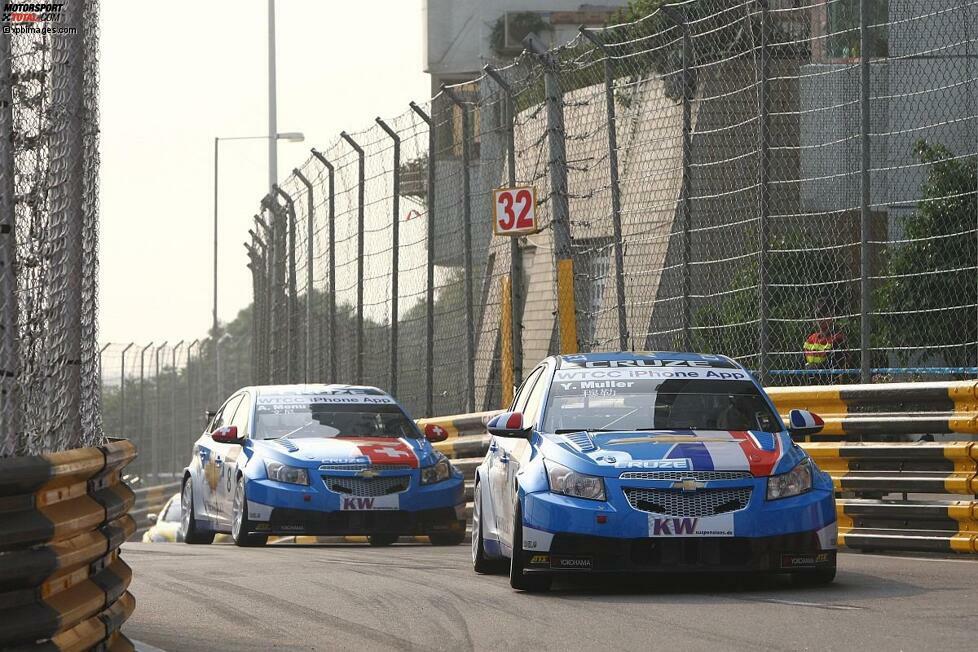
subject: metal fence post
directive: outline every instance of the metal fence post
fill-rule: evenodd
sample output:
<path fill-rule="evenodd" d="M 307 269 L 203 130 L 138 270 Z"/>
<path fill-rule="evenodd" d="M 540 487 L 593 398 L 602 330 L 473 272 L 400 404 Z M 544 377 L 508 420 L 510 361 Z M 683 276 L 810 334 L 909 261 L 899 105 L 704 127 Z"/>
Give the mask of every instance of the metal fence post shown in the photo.
<path fill-rule="evenodd" d="M 401 140 L 398 134 L 378 116 L 375 122 L 392 138 L 393 145 L 392 242 L 391 300 L 390 353 L 390 394 L 397 396 L 398 352 L 398 330 L 399 312 L 398 308 L 399 280 L 399 226 L 400 166 L 400 154 Z"/>
<path fill-rule="evenodd" d="M 463 169 L 462 182 L 463 208 L 463 241 L 465 273 L 464 277 L 466 337 L 466 411 L 471 412 L 475 410 L 475 354 L 474 331 L 475 325 L 473 287 L 473 266 L 471 228 L 471 202 L 470 135 L 470 122 L 467 104 L 449 87 L 442 85 L 441 90 L 458 108 L 461 114 L 462 164 Z"/>
<path fill-rule="evenodd" d="M 321 356 L 313 353 L 321 344 L 321 340 L 314 345 L 314 341 L 317 330 L 313 325 L 313 301 L 315 296 L 314 285 L 314 261 L 315 215 L 314 192 L 313 184 L 306 178 L 298 168 L 293 168 L 293 174 L 306 188 L 307 209 L 306 286 L 305 319 L 305 354 L 303 362 L 304 382 L 309 383 L 314 372 L 313 359 L 321 359 Z M 322 373 L 320 368 L 318 375 L 322 381 Z"/>
<path fill-rule="evenodd" d="M 428 152 L 426 190 L 426 278 L 425 363 L 425 416 L 433 416 L 433 341 L 434 319 L 434 248 L 435 214 L 436 142 L 434 126 L 430 116 L 418 105 L 412 101 L 409 106 L 428 127 Z"/>
<path fill-rule="evenodd" d="M 363 382 L 363 341 L 364 331 L 363 316 L 364 294 L 364 231 L 365 209 L 365 153 L 362 147 L 344 130 L 340 135 L 355 151 L 358 156 L 357 226 L 357 294 L 356 317 L 356 343 L 355 382 L 359 384 Z"/>
<path fill-rule="evenodd" d="M 522 370 L 523 362 L 521 309 L 523 305 L 523 267 L 522 252 L 518 238 L 510 238 L 510 318 L 513 388 L 503 388 L 503 396 L 512 395 L 514 389 L 522 383 Z M 505 107 L 506 113 L 507 180 L 510 187 L 516 187 L 515 134 L 516 108 L 512 89 L 500 73 L 487 64 L 483 70 L 502 90 L 506 97 Z"/>
<path fill-rule="evenodd" d="M 193 389 L 193 377 L 191 365 L 191 354 L 194 347 L 199 345 L 199 340 L 195 339 L 187 348 L 187 352 L 185 372 L 187 383 L 187 395 L 188 401 L 186 411 L 188 432 L 191 437 L 190 442 L 192 443 L 194 439 L 193 435 L 192 420 L 192 416 L 194 412 Z M 198 361 L 199 359 L 199 346 L 198 348 Z"/>
<path fill-rule="evenodd" d="M 150 450 L 152 459 L 152 467 L 154 478 L 158 481 L 161 471 L 160 460 L 161 448 L 160 444 L 161 426 L 161 416 L 162 402 L 160 368 L 160 353 L 164 350 L 169 342 L 165 341 L 154 349 L 155 365 L 155 404 L 154 427 Z"/>
<path fill-rule="evenodd" d="M 602 51 L 604 59 L 604 77 L 607 118 L 608 156 L 612 212 L 615 264 L 615 280 L 619 344 L 619 350 L 628 350 L 628 340 L 627 317 L 625 299 L 623 251 L 617 133 L 616 109 L 614 95 L 614 68 L 611 54 L 608 49 L 595 33 L 582 27 L 580 33 Z"/>
<path fill-rule="evenodd" d="M 249 260 L 247 267 L 252 274 L 253 295 L 251 329 L 251 381 L 257 384 L 259 375 L 259 315 L 261 298 L 260 255 L 257 250 L 257 244 L 250 244 L 244 243 Z M 258 239 L 254 231 L 248 230 L 252 237 L 252 243 L 257 243 Z"/>
<path fill-rule="evenodd" d="M 83 184 L 84 156 L 83 124 L 85 109 L 83 100 L 85 28 L 83 18 L 86 4 L 81 2 L 67 3 L 61 25 L 65 28 L 77 28 L 77 34 L 54 35 L 51 39 L 51 91 L 49 150 L 52 163 L 49 195 L 50 219 L 48 228 L 52 242 L 57 243 L 51 251 L 48 293 L 52 318 L 47 346 L 50 381 L 47 412 L 51 425 L 45 445 L 62 450 L 85 446 L 86 442 L 81 413 L 82 296 L 84 227 Z"/>
<path fill-rule="evenodd" d="M 545 97 L 547 112 L 547 132 L 549 152 L 549 169 L 552 198 L 552 220 L 557 281 L 557 305 L 560 354 L 578 353 L 574 283 L 573 252 L 573 242 L 570 227 L 566 153 L 563 102 L 563 95 L 559 80 L 558 61 L 537 36 L 531 33 L 524 40 L 524 45 L 537 56 L 544 69 Z"/>
<path fill-rule="evenodd" d="M 136 344 L 131 341 L 123 350 L 121 356 L 120 394 L 120 413 L 119 436 L 126 437 L 125 422 L 126 411 L 125 390 L 125 380 L 126 370 L 125 361 L 127 352 Z"/>
<path fill-rule="evenodd" d="M 335 255 L 335 167 L 322 154 L 313 148 L 310 153 L 328 170 L 328 250 L 329 266 L 328 270 L 327 307 L 328 344 L 329 373 L 328 377 L 330 382 L 336 382 L 337 378 L 336 359 L 336 310 Z M 321 341 L 325 341 L 321 335 Z"/>
<path fill-rule="evenodd" d="M 111 344 L 111 342 L 102 346 L 98 353 L 98 365 L 99 387 L 99 400 L 100 404 L 104 404 L 104 378 L 102 373 L 103 367 L 103 354 Z"/>
<path fill-rule="evenodd" d="M 139 403 L 139 426 L 138 430 L 140 447 L 144 445 L 144 439 L 146 434 L 145 411 L 146 404 L 145 401 L 145 354 L 148 349 L 152 347 L 153 341 L 140 349 Z M 141 471 L 140 475 L 144 475 L 147 465 L 145 459 L 139 463 Z"/>
<path fill-rule="evenodd" d="M 274 239 L 271 228 L 259 215 L 255 215 L 254 219 L 257 226 L 261 227 L 264 238 L 259 235 L 258 242 L 263 244 L 264 260 L 262 314 L 260 323 L 261 333 L 261 383 L 267 383 L 272 382 L 271 373 L 271 313 L 273 309 L 273 275 Z"/>
<path fill-rule="evenodd" d="M 859 0 L 860 74 L 860 103 L 861 113 L 860 128 L 861 162 L 860 276 L 860 381 L 867 384 L 871 379 L 870 368 L 871 290 L 870 276 L 871 272 L 870 240 L 871 234 L 871 180 L 870 176 L 871 156 L 870 123 L 870 73 L 869 4 L 867 0 Z"/>
<path fill-rule="evenodd" d="M 270 215 L 271 239 L 273 246 L 272 277 L 272 303 L 270 313 L 271 346 L 270 357 L 272 383 L 287 383 L 288 363 L 288 343 L 282 341 L 288 328 L 288 306 L 282 304 L 286 301 L 287 265 L 287 219 L 283 214 L 282 208 L 272 196 L 268 195 L 262 200 Z M 286 328 L 282 329 L 283 315 Z M 222 399 L 223 395 L 219 393 L 218 400 Z"/>
<path fill-rule="evenodd" d="M 275 184 L 274 189 L 284 200 L 286 204 L 287 220 L 287 297 L 286 360 L 286 376 L 287 382 L 292 383 L 296 381 L 297 365 L 296 353 L 298 313 L 298 306 L 296 268 L 296 214 L 293 198 L 279 186 Z"/>
<path fill-rule="evenodd" d="M 177 429 L 177 419 L 176 398 L 178 381 L 177 364 L 177 359 L 178 351 L 184 346 L 184 340 L 180 340 L 172 349 L 172 359 L 171 363 L 172 369 L 172 383 L 170 388 L 171 396 L 171 406 L 170 431 L 169 435 L 170 439 L 170 467 L 169 472 L 172 473 L 175 469 L 177 457 L 177 439 L 176 435 Z"/>
<path fill-rule="evenodd" d="M 18 300 L 16 269 L 16 213 L 14 153 L 14 142 L 11 55 L 11 34 L 0 34 L 0 456 L 13 454 L 19 446 L 19 341 Z"/>
<path fill-rule="evenodd" d="M 758 371 L 760 382 L 765 386 L 769 384 L 770 350 L 768 303 L 769 270 L 768 263 L 770 199 L 770 169 L 769 98 L 769 84 L 770 80 L 769 67 L 770 54 L 768 48 L 769 12 L 768 0 L 756 0 L 761 10 L 761 24 L 759 44 L 759 68 L 758 103 L 760 112 L 758 131 L 759 148 L 757 164 L 758 183 L 759 244 L 758 316 L 759 320 L 758 347 L 759 352 Z"/>

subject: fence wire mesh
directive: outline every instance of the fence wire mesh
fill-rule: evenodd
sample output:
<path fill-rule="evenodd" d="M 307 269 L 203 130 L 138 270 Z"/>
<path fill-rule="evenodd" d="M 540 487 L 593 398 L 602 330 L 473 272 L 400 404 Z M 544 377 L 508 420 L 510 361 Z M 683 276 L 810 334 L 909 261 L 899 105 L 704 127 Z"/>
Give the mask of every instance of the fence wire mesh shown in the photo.
<path fill-rule="evenodd" d="M 731 355 L 772 385 L 975 376 L 978 344 L 975 49 L 978 3 L 960 0 L 860 2 L 856 0 L 706 0 L 662 6 L 640 20 L 585 33 L 553 51 L 526 51 L 514 61 L 464 84 L 452 86 L 388 123 L 401 142 L 395 176 L 394 138 L 377 125 L 349 136 L 363 151 L 363 182 L 351 143 L 341 137 L 323 152 L 336 171 L 332 198 L 324 166 L 314 157 L 282 184 L 315 196 L 312 228 L 315 239 L 311 293 L 299 265 L 299 296 L 336 297 L 336 332 L 324 328 L 328 315 L 313 309 L 320 361 L 337 356 L 337 367 L 319 366 L 319 379 L 393 386 L 411 411 L 428 414 L 495 407 L 512 394 L 502 383 L 522 378 L 518 349 L 527 370 L 547 354 L 578 351 L 679 349 Z M 492 190 L 511 183 L 536 186 L 539 232 L 516 242 L 492 237 Z M 513 323 L 504 327 L 510 279 L 516 299 Z M 335 237 L 329 242 L 328 204 L 335 201 Z M 565 267 L 572 270 L 570 295 L 559 277 Z M 397 324 L 397 357 L 391 357 L 393 324 Z M 399 230 L 399 247 L 392 246 L 394 224 Z M 294 245 L 308 255 L 302 234 Z M 573 321 L 561 316 L 570 301 Z"/>
<path fill-rule="evenodd" d="M 98 2 L 70 2 L 45 15 L 44 27 L 5 24 L 0 40 L 0 242 L 0 312 L 2 316 L 0 356 L 0 455 L 28 454 L 93 445 L 103 442 L 98 396 L 97 314 L 98 230 Z"/>

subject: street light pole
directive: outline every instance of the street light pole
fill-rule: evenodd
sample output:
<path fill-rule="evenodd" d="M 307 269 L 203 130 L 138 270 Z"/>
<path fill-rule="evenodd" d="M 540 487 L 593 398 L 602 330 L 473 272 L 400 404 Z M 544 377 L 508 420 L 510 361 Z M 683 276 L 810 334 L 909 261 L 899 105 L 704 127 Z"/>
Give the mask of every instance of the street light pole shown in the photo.
<path fill-rule="evenodd" d="M 268 0 L 268 136 L 268 183 L 267 188 L 270 193 L 275 192 L 271 189 L 277 180 L 277 136 L 276 62 L 275 27 L 275 0 Z"/>

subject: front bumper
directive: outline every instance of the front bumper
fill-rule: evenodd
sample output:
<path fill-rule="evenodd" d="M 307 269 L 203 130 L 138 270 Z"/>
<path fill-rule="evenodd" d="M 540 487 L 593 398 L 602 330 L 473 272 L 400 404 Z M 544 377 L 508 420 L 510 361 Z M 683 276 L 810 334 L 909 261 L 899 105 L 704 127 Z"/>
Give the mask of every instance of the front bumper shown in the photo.
<path fill-rule="evenodd" d="M 710 572 L 802 572 L 834 567 L 836 560 L 836 550 L 821 548 L 815 531 L 795 534 L 753 538 L 749 537 L 642 538 L 628 539 L 555 533 L 548 553 L 527 553 L 526 572 L 567 573 L 683 573 Z"/>
<path fill-rule="evenodd" d="M 396 535 L 419 535 L 465 533 L 464 503 L 457 507 L 440 508 L 416 511 L 393 510 L 389 511 L 347 511 L 325 512 L 287 508 L 272 508 L 269 520 L 252 523 L 252 530 L 257 533 L 283 535 L 301 534 L 319 536 L 387 534 Z"/>

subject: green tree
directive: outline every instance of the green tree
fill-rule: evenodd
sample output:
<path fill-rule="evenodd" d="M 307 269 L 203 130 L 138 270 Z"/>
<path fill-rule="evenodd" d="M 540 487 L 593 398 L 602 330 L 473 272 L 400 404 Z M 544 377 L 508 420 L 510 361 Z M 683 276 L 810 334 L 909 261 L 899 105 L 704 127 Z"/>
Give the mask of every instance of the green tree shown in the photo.
<path fill-rule="evenodd" d="M 877 292 L 876 303 L 880 314 L 878 327 L 883 345 L 889 347 L 913 347 L 899 353 L 905 365 L 914 353 L 927 349 L 949 366 L 966 366 L 975 364 L 974 346 L 963 345 L 974 340 L 978 327 L 975 307 L 977 290 L 975 277 L 976 241 L 974 232 L 976 220 L 976 157 L 957 158 L 945 145 L 919 140 L 913 146 L 914 157 L 927 166 L 927 176 L 921 187 L 921 197 L 914 212 L 902 220 L 904 243 L 890 246 L 884 282 Z"/>

